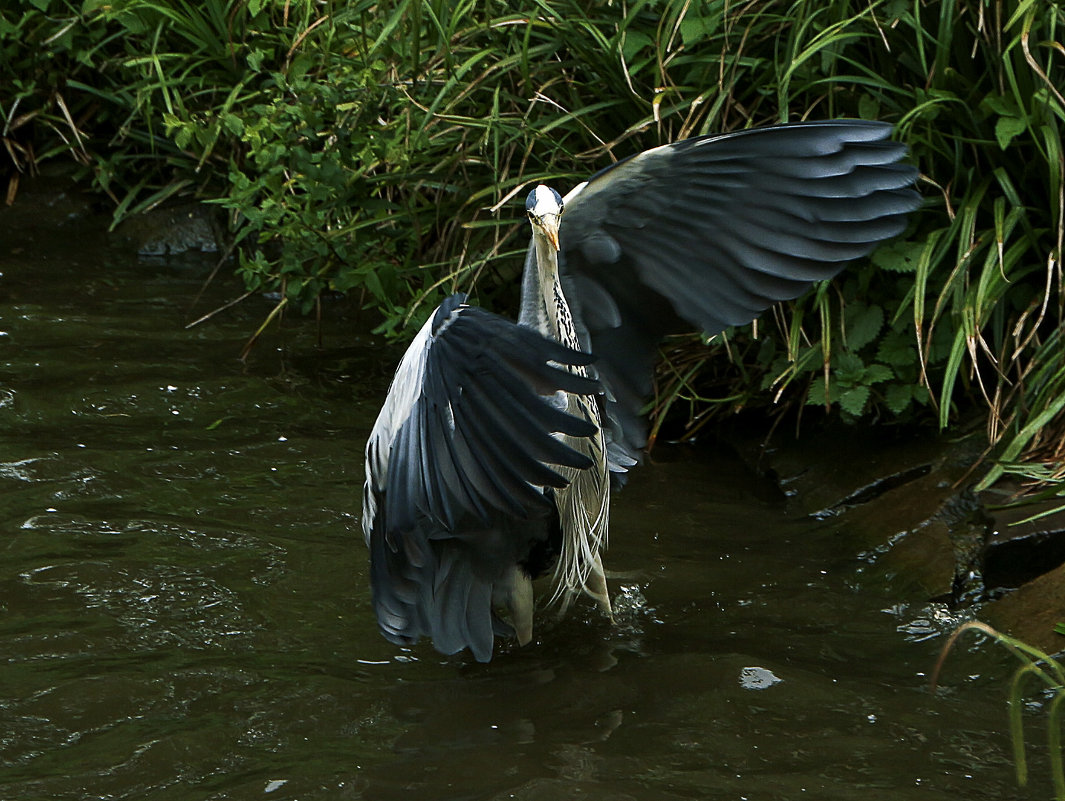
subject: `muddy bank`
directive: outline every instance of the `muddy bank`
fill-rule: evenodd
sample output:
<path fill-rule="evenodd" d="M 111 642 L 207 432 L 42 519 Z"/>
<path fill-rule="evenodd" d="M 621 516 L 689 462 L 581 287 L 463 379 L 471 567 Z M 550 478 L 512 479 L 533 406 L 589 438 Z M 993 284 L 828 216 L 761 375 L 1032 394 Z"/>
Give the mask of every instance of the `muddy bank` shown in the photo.
<path fill-rule="evenodd" d="M 1058 510 L 1060 503 L 1042 502 L 1013 506 L 1019 487 L 1006 482 L 978 495 L 971 490 L 981 472 L 977 464 L 984 441 L 979 431 L 960 439 L 939 436 L 933 431 L 900 429 L 896 427 L 860 428 L 837 425 L 807 427 L 799 438 L 778 434 L 769 438 L 746 422 L 723 435 L 751 467 L 773 478 L 787 495 L 794 514 L 819 518 L 839 534 L 841 550 L 845 548 L 926 600 L 940 602 L 954 609 L 967 609 L 976 617 L 1051 654 L 1065 649 L 1065 638 L 1053 632 L 1055 623 L 1065 620 L 1065 511 Z"/>

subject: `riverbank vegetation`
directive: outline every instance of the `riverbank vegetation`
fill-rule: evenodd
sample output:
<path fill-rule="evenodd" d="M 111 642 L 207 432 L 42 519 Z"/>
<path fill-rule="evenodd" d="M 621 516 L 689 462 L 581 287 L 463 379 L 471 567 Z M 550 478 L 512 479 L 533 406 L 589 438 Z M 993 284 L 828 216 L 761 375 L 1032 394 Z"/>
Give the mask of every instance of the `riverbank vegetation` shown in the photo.
<path fill-rule="evenodd" d="M 1065 699 L 1065 665 L 1058 659 L 1017 639 L 1010 637 L 979 621 L 969 621 L 956 629 L 944 644 L 938 661 L 932 673 L 931 687 L 935 691 L 946 660 L 964 634 L 971 631 L 978 632 L 1010 651 L 1022 664 L 1013 674 L 1008 694 L 1009 726 L 1017 783 L 1022 787 L 1028 785 L 1028 763 L 1025 745 L 1024 712 L 1034 709 L 1045 709 L 1047 713 L 1046 730 L 1047 755 L 1053 784 L 1055 801 L 1065 801 L 1065 763 L 1062 746 L 1062 712 Z M 1030 687 L 1033 678 L 1042 683 L 1041 691 L 1035 694 L 1037 699 L 1029 704 L 1032 693 Z M 1055 626 L 1058 633 L 1065 634 L 1065 623 Z"/>
<path fill-rule="evenodd" d="M 396 335 L 418 324 L 444 295 L 460 289 L 501 312 L 513 303 L 527 232 L 521 209 L 522 190 L 536 180 L 565 188 L 613 160 L 685 136 L 807 118 L 862 117 L 892 121 L 920 169 L 924 204 L 907 235 L 881 248 L 871 260 L 747 329 L 730 331 L 706 348 L 695 336 L 668 341 L 654 406 L 658 426 L 667 418 L 689 431 L 742 407 L 773 404 L 779 414 L 810 415 L 829 408 L 850 421 L 932 419 L 944 428 L 982 414 L 988 447 L 980 487 L 1011 473 L 1061 497 L 1065 471 L 1065 298 L 1062 275 L 1065 97 L 1065 7 L 1048 0 L 737 2 L 534 0 L 511 2 L 240 0 L 35 0 L 1 12 L 0 163 L 8 202 L 18 202 L 18 183 L 51 161 L 76 164 L 78 179 L 110 199 L 115 222 L 174 198 L 193 196 L 225 212 L 233 264 L 249 291 L 278 291 L 280 308 L 310 312 L 325 292 L 354 293 L 380 316 L 380 331 Z"/>

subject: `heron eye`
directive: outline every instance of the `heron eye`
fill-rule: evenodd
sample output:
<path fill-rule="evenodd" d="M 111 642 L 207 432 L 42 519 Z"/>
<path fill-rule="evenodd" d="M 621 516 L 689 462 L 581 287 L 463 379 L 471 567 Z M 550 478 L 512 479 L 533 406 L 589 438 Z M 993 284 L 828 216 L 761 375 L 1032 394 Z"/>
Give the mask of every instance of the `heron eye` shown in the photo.
<path fill-rule="evenodd" d="M 560 201 L 559 206 L 558 216 L 562 216 L 564 212 L 564 205 Z"/>

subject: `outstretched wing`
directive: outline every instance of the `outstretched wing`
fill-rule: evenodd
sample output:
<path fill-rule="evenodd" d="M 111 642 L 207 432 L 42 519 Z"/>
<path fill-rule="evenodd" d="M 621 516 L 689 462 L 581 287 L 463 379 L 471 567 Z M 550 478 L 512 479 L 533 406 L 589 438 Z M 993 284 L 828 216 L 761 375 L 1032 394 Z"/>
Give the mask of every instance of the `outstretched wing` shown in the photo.
<path fill-rule="evenodd" d="M 493 630 L 505 626 L 492 616 L 493 594 L 506 593 L 514 571 L 536 543 L 546 539 L 552 501 L 544 488 L 565 486 L 568 482 L 553 466 L 588 468 L 591 460 L 553 436 L 555 432 L 581 438 L 595 433 L 595 424 L 568 414 L 552 402 L 555 392 L 596 393 L 599 383 L 567 368 L 590 365 L 591 355 L 566 348 L 536 332 L 465 303 L 463 294 L 446 300 L 416 336 L 402 360 L 367 445 L 363 513 L 364 534 L 371 553 L 371 577 L 379 626 L 388 640 L 407 643 L 426 633 L 445 654 L 469 647 L 482 662 L 491 656 Z"/>
<path fill-rule="evenodd" d="M 583 366 L 592 363 L 593 356 L 563 347 L 533 331 L 477 307 L 464 305 L 464 295 L 454 295 L 444 302 L 417 335 L 404 356 L 367 445 L 367 489 L 384 496 L 386 516 L 391 529 L 404 529 L 416 519 L 428 519 L 447 531 L 465 512 L 485 522 L 493 511 L 524 518 L 547 503 L 541 488 L 565 486 L 565 479 L 548 465 L 588 468 L 588 459 L 553 436 L 552 431 L 578 437 L 594 434 L 593 423 L 569 415 L 544 398 L 559 390 L 581 394 L 595 393 L 598 382 L 555 365 Z M 363 521 L 365 534 L 372 528 L 376 505 L 371 502 Z"/>
<path fill-rule="evenodd" d="M 653 364 L 661 337 L 689 325 L 710 335 L 750 321 L 775 302 L 797 297 L 813 282 L 833 276 L 850 261 L 867 255 L 882 241 L 901 233 L 920 198 L 911 188 L 918 171 L 902 163 L 906 146 L 888 140 L 892 127 L 876 122 L 838 120 L 787 125 L 691 139 L 646 151 L 600 172 L 566 196 L 560 263 L 565 288 L 586 347 L 597 356 L 596 369 L 611 399 L 607 410 L 615 426 L 612 436 L 632 455 L 646 443 L 638 412 L 649 391 Z"/>

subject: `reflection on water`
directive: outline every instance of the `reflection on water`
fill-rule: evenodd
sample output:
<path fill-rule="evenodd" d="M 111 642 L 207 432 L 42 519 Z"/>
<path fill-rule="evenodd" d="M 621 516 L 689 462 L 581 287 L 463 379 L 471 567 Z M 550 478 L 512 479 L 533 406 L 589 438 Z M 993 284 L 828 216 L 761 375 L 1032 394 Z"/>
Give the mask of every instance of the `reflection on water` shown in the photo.
<path fill-rule="evenodd" d="M 982 648 L 954 657 L 947 687 L 938 698 L 928 694 L 926 675 L 951 624 L 947 611 L 903 595 L 816 520 L 790 518 L 784 499 L 719 448 L 661 448 L 617 500 L 607 566 L 613 577 L 618 624 L 612 627 L 586 604 L 561 621 L 545 613 L 530 647 L 503 646 L 489 665 L 390 645 L 375 633 L 358 518 L 361 447 L 391 371 L 395 352 L 376 348 L 340 310 L 328 316 L 324 350 L 316 350 L 313 323 L 294 321 L 261 344 L 246 367 L 235 356 L 268 307 L 253 301 L 190 332 L 183 329 L 203 274 L 201 267 L 138 264 L 106 253 L 81 252 L 68 258 L 16 257 L 3 268 L 0 476 L 0 798 L 470 799 L 854 799 L 861 793 L 892 799 L 1016 799 L 1049 795 L 1037 751 L 1030 791 L 1014 787 L 1004 720 L 1008 659 Z M 218 284 L 204 303 L 219 305 L 238 289 Z"/>

